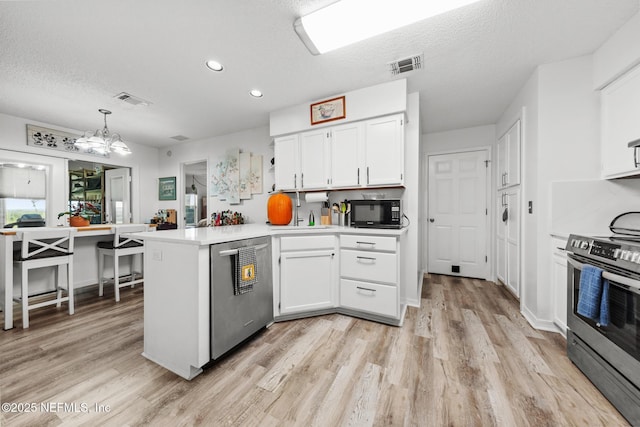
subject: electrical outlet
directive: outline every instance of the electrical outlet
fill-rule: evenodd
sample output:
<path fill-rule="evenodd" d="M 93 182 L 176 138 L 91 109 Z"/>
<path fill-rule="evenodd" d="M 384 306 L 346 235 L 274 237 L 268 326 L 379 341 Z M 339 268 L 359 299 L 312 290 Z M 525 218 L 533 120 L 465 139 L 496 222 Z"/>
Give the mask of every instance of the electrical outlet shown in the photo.
<path fill-rule="evenodd" d="M 162 255 L 163 257 L 162 251 L 158 250 L 154 250 L 152 254 L 152 259 L 155 261 L 162 261 Z"/>

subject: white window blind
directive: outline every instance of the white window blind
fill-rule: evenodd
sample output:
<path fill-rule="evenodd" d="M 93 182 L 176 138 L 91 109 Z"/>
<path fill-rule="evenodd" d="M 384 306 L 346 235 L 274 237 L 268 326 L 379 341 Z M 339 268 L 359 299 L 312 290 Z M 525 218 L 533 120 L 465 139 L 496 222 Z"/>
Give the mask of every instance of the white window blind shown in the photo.
<path fill-rule="evenodd" d="M 28 167 L 19 167 L 4 164 L 0 166 L 0 198 L 35 199 L 42 199 L 46 198 L 46 193 L 45 170 Z"/>

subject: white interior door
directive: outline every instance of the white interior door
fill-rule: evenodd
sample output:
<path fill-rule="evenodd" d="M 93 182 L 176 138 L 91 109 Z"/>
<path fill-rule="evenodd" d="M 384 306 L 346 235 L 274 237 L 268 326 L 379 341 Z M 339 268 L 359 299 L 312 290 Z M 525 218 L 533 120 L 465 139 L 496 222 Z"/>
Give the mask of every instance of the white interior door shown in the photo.
<path fill-rule="evenodd" d="M 428 271 L 432 273 L 481 278 L 488 278 L 487 220 L 488 216 L 487 205 L 487 152 L 483 150 L 469 152 L 429 156 L 428 209 Z"/>
<path fill-rule="evenodd" d="M 120 168 L 105 170 L 105 219 L 107 223 L 122 224 L 131 222 L 130 183 L 130 172 L 129 168 Z"/>

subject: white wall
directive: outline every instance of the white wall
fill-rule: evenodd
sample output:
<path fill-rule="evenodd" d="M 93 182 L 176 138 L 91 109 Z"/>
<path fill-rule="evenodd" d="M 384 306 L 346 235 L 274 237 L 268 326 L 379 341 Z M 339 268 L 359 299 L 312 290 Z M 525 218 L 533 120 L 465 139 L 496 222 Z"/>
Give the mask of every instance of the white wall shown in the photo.
<path fill-rule="evenodd" d="M 179 218 L 185 216 L 181 201 L 185 186 L 191 185 L 191 181 L 185 182 L 180 167 L 184 163 L 192 163 L 200 161 L 207 161 L 210 168 L 216 160 L 224 155 L 227 149 L 238 148 L 245 152 L 263 156 L 263 194 L 253 194 L 251 199 L 241 200 L 240 204 L 232 205 L 225 201 L 221 201 L 216 197 L 208 197 L 208 219 L 213 212 L 228 210 L 239 212 L 251 223 L 265 223 L 267 219 L 267 212 L 266 207 L 270 191 L 274 181 L 274 174 L 270 164 L 273 153 L 272 139 L 269 135 L 269 130 L 267 126 L 248 130 L 228 135 L 204 139 L 196 141 L 179 143 L 172 146 L 161 149 L 159 155 L 159 168 L 164 176 L 176 176 L 178 193 L 176 201 L 162 201 L 158 203 L 159 209 L 177 209 Z M 169 157 L 168 152 L 172 152 Z"/>
<path fill-rule="evenodd" d="M 601 89 L 605 86 L 640 62 L 640 32 L 640 13 L 634 16 L 600 47 L 594 54 L 593 87 L 596 89 Z"/>

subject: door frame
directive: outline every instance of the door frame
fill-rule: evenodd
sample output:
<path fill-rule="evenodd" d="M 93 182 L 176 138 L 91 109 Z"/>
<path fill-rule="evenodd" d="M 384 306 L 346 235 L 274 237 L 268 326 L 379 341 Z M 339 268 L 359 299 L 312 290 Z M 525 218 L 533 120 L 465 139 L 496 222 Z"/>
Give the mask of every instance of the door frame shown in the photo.
<path fill-rule="evenodd" d="M 479 146 L 461 149 L 429 152 L 425 152 L 422 157 L 423 181 L 422 185 L 423 191 L 422 197 L 423 201 L 424 216 L 421 218 L 422 228 L 422 236 L 420 236 L 422 249 L 422 271 L 428 272 L 429 249 L 428 244 L 429 222 L 428 224 L 429 212 L 429 157 L 434 156 L 453 154 L 461 154 L 481 151 L 485 151 L 487 160 L 486 189 L 485 200 L 488 211 L 485 222 L 486 237 L 485 241 L 488 267 L 486 272 L 487 276 L 484 280 L 494 280 L 495 276 L 495 269 L 494 265 L 495 255 L 495 222 L 494 224 L 495 211 L 494 204 L 496 200 L 495 187 L 491 185 L 495 179 L 494 174 L 492 151 L 492 146 Z"/>
<path fill-rule="evenodd" d="M 177 184 L 178 185 L 179 203 L 177 214 L 178 228 L 186 228 L 185 212 L 186 190 L 187 181 L 186 178 L 186 171 L 188 166 L 193 164 L 204 163 L 206 168 L 205 173 L 207 177 L 206 184 L 206 197 L 209 198 L 209 182 L 208 178 L 209 168 L 209 163 L 207 158 L 202 159 L 192 160 L 180 163 L 180 179 Z M 206 218 L 210 218 L 210 214 L 209 210 L 211 206 L 207 203 L 207 213 Z"/>

